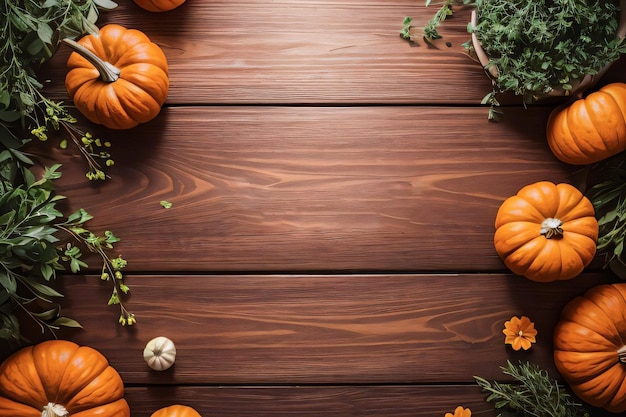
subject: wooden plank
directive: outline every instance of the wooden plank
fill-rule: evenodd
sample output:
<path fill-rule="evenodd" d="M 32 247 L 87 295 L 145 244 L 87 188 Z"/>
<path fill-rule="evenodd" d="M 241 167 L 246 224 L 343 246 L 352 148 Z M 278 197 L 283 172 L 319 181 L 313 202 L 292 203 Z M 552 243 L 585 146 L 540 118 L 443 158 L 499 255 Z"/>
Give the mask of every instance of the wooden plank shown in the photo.
<path fill-rule="evenodd" d="M 470 408 L 473 414 L 485 417 L 496 417 L 497 413 L 491 405 L 485 402 L 478 386 L 451 385 L 447 386 L 369 386 L 347 387 L 340 386 L 320 387 L 292 387 L 278 386 L 256 387 L 215 387 L 193 386 L 167 387 L 126 387 L 126 397 L 131 408 L 132 415 L 136 417 L 148 417 L 157 409 L 174 404 L 183 404 L 193 407 L 203 416 L 239 417 L 292 416 L 323 417 L 329 416 L 346 417 L 420 417 L 443 416 L 447 412 L 451 412 L 459 405 Z"/>
<path fill-rule="evenodd" d="M 91 223 L 94 230 L 112 228 L 122 240 L 118 248 L 129 261 L 129 271 L 289 271 L 352 270 L 375 271 L 501 271 L 505 268 L 493 249 L 493 223 L 499 204 L 526 184 L 540 180 L 569 182 L 574 169 L 556 160 L 546 145 L 544 127 L 549 108 L 509 109 L 505 121 L 489 124 L 483 108 L 466 109 L 431 107 L 236 107 L 166 108 L 159 118 L 130 132 L 103 132 L 113 143 L 112 150 L 116 164 L 110 171 L 113 180 L 91 188 L 85 186 L 84 166 L 79 157 L 60 153 L 53 143 L 39 144 L 36 150 L 51 162 L 64 162 L 65 175 L 58 183 L 58 192 L 69 197 L 70 208 L 84 207 L 96 217 Z M 168 200 L 174 207 L 165 210 L 158 202 Z"/>
<path fill-rule="evenodd" d="M 470 9 L 461 7 L 440 27 L 444 38 L 431 47 L 420 41 L 412 46 L 398 36 L 404 16 L 412 16 L 417 35 L 436 10 L 436 5 L 425 9 L 422 2 L 413 0 L 380 1 L 376 0 L 313 0 L 293 2 L 253 0 L 190 1 L 176 10 L 163 14 L 144 12 L 130 2 L 121 2 L 118 8 L 101 16 L 99 24 L 116 23 L 143 31 L 162 47 L 169 60 L 171 84 L 168 104 L 315 103 L 478 104 L 484 95 L 491 90 L 490 82 L 479 65 L 467 56 L 462 44 L 470 38 L 466 30 Z M 52 81 L 45 86 L 48 93 L 63 100 L 67 97 L 63 84 L 68 48 L 62 47 L 56 57 L 44 66 L 43 77 Z M 521 105 L 521 99 L 505 94 L 500 101 Z M 623 72 L 616 68 L 606 76 L 623 80 Z"/>
<path fill-rule="evenodd" d="M 421 28 L 436 11 L 436 7 L 424 8 L 423 2 L 412 0 L 311 0 L 294 2 L 255 0 L 191 1 L 174 11 L 163 14 L 143 12 L 131 2 L 120 2 L 118 9 L 102 14 L 99 24 L 116 23 L 143 31 L 164 50 L 169 61 L 171 85 L 168 104 L 297 103 L 456 103 L 477 104 L 492 87 L 480 66 L 466 55 L 461 44 L 470 38 L 466 29 L 470 10 L 462 9 L 447 21 L 442 31 L 452 46 L 448 48 L 442 40 L 435 49 L 422 42 L 414 48 L 399 36 L 404 16 L 412 15 L 416 27 Z M 63 46 L 56 57 L 44 67 L 44 76 L 52 81 L 45 87 L 49 94 L 64 99 L 66 95 L 63 85 L 68 48 Z"/>
<path fill-rule="evenodd" d="M 164 14 L 144 12 L 131 2 L 120 2 L 118 9 L 101 14 L 99 25 L 114 23 L 142 30 L 164 50 L 169 62 L 171 84 L 167 104 L 239 104 L 332 103 L 453 104 L 476 105 L 491 89 L 491 84 L 480 65 L 467 55 L 462 45 L 470 38 L 466 29 L 471 8 L 459 6 L 439 29 L 444 38 L 430 45 L 420 40 L 412 44 L 400 38 L 399 34 L 404 16 L 413 16 L 414 32 L 419 39 L 423 26 L 436 13 L 436 4 L 425 9 L 424 2 L 413 0 L 303 0 L 298 2 L 253 0 L 189 1 L 178 9 Z M 64 86 L 65 69 L 69 48 L 62 46 L 56 56 L 42 67 L 42 79 L 48 79 L 44 91 L 51 96 L 66 101 L 67 96 Z M 626 58 L 606 74 L 605 80 L 624 81 L 623 72 Z M 503 103 L 522 105 L 521 98 L 506 93 L 498 99 Z"/>
<path fill-rule="evenodd" d="M 492 379 L 504 379 L 498 367 L 508 361 L 528 360 L 541 366 L 557 376 L 552 359 L 552 332 L 564 305 L 575 296 L 610 278 L 603 274 L 587 274 L 567 282 L 540 284 L 510 275 L 482 274 L 428 274 L 408 275 L 131 275 L 126 278 L 132 293 L 125 306 L 137 315 L 138 324 L 124 329 L 116 322 L 120 311 L 114 306 L 106 306 L 110 286 L 96 277 L 65 277 L 63 314 L 80 320 L 85 330 L 66 331 L 63 336 L 98 349 L 106 356 L 128 384 L 204 385 L 313 384 L 410 384 L 473 383 L 473 374 Z M 538 343 L 528 352 L 516 352 L 504 345 L 503 323 L 514 316 L 528 315 L 538 328 Z M 170 337 L 177 345 L 178 354 L 175 366 L 166 372 L 152 372 L 143 361 L 142 352 L 147 340 L 160 335 Z"/>

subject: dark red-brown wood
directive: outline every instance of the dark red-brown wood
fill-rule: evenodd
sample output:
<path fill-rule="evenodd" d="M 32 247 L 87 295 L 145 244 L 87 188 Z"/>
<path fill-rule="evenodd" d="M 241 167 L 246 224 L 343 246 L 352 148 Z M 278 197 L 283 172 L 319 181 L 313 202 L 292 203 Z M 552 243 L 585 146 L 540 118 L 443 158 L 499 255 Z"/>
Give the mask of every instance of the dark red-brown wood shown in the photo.
<path fill-rule="evenodd" d="M 497 274 L 478 274 L 354 275 L 130 275 L 127 279 L 132 295 L 125 304 L 137 317 L 139 323 L 130 329 L 117 326 L 118 308 L 105 306 L 111 286 L 95 277 L 67 277 L 64 281 L 68 300 L 63 310 L 65 314 L 81 318 L 85 330 L 69 332 L 73 340 L 96 347 L 107 356 L 129 384 L 207 384 L 230 385 L 268 384 L 383 384 L 405 383 L 422 384 L 471 383 L 474 374 L 490 378 L 504 378 L 499 369 L 508 360 L 530 360 L 557 375 L 552 364 L 552 330 L 565 303 L 593 286 L 609 280 L 605 274 L 584 275 L 572 281 L 548 284 L 532 283 L 518 276 Z M 168 335 L 179 347 L 176 365 L 168 372 L 150 372 L 140 354 L 146 341 L 159 335 Z M 515 352 L 504 345 L 503 324 L 512 317 L 526 315 L 535 321 L 539 333 L 537 345 L 530 352 Z"/>
<path fill-rule="evenodd" d="M 171 87 L 164 109 L 155 120 L 128 131 L 111 131 L 79 120 L 79 126 L 113 143 L 111 180 L 99 185 L 85 180 L 85 164 L 76 150 L 59 151 L 56 140 L 29 146 L 47 164 L 63 162 L 63 178 L 57 181 L 57 191 L 68 197 L 63 206 L 67 211 L 83 207 L 95 216 L 88 226 L 99 234 L 108 228 L 122 239 L 111 256 L 123 255 L 129 262 L 125 275 L 132 292 L 124 304 L 137 315 L 138 325 L 126 329 L 118 325 L 119 309 L 106 305 L 112 284 L 91 275 L 67 275 L 57 282 L 65 296 L 62 313 L 81 321 L 83 330 L 63 330 L 60 335 L 101 350 L 124 378 L 133 417 L 147 417 L 158 408 L 179 402 L 195 407 L 204 416 L 343 416 L 381 417 L 442 416 L 463 404 L 478 416 L 493 417 L 497 414 L 474 383 L 473 375 L 505 380 L 498 367 L 509 361 L 532 361 L 559 378 L 552 362 L 551 332 L 565 303 L 590 287 L 615 280 L 595 262 L 583 275 L 569 282 L 538 284 L 509 273 L 493 249 L 493 221 L 499 204 L 524 185 L 540 180 L 579 184 L 580 169 L 557 162 L 545 143 L 545 123 L 557 101 L 524 108 L 518 97 L 502 96 L 504 119 L 498 123 L 487 122 L 487 109 L 478 103 L 492 87 L 483 70 L 463 52 L 469 10 L 460 6 L 441 28 L 445 38 L 432 47 L 419 40 L 419 30 L 436 11 L 419 0 L 251 0 L 189 1 L 173 12 L 154 14 L 142 10 L 129 0 L 101 16 L 100 24 L 117 23 L 144 31 L 163 48 L 169 60 Z M 180 352 L 175 367 L 164 373 L 149 371 L 140 355 L 147 340 L 160 334 L 174 339 Z M 539 329 L 538 343 L 528 352 L 515 352 L 503 344 L 502 324 L 512 316 L 529 315 Z M 64 47 L 42 68 L 46 94 L 67 101 L 63 82 L 68 49 Z M 418 41 L 414 45 L 398 37 L 404 16 L 412 16 Z M 624 59 L 611 69 L 602 82 L 623 81 Z M 92 271 L 97 272 L 97 258 L 87 256 Z M 174 204 L 169 210 L 160 206 L 163 199 Z"/>
<path fill-rule="evenodd" d="M 84 176 L 85 166 L 78 157 L 71 159 L 54 154 L 57 160 L 66 161 L 64 178 L 59 181 L 59 192 L 68 195 L 71 208 L 83 207 L 97 217 L 92 223 L 95 229 L 111 228 L 122 240 L 118 248 L 129 261 L 129 271 L 300 271 L 339 270 L 396 271 L 502 271 L 504 267 L 493 249 L 493 224 L 499 204 L 526 184 L 541 180 L 571 183 L 575 171 L 556 160 L 545 143 L 544 130 L 548 109 L 510 109 L 506 120 L 495 124 L 487 121 L 484 108 L 392 107 L 251 107 L 178 107 L 165 109 L 157 120 L 128 132 L 108 132 L 116 164 L 109 172 L 113 179 L 102 186 L 89 187 Z M 163 209 L 160 200 L 172 202 L 172 209 Z"/>
<path fill-rule="evenodd" d="M 421 386 L 316 386 L 294 387 L 276 386 L 254 387 L 201 387 L 197 386 L 165 387 L 132 387 L 127 389 L 126 396 L 135 417 L 149 417 L 154 410 L 173 404 L 173 401 L 193 407 L 204 416 L 241 417 L 276 416 L 276 415 L 321 417 L 330 416 L 343 417 L 350 416 L 373 417 L 418 417 L 443 416 L 445 412 L 453 412 L 457 405 L 461 404 L 472 409 L 474 415 L 486 417 L 497 417 L 493 407 L 484 401 L 484 397 L 477 386 L 451 385 L 437 385 Z"/>
<path fill-rule="evenodd" d="M 222 104 L 359 103 L 456 103 L 477 104 L 491 87 L 481 68 L 465 54 L 461 44 L 470 38 L 466 30 L 470 10 L 462 10 L 450 20 L 443 31 L 454 47 L 447 48 L 443 42 L 435 49 L 420 41 L 415 48 L 399 37 L 404 16 L 413 16 L 416 28 L 421 27 L 437 9 L 433 6 L 425 10 L 420 0 L 366 1 L 355 0 L 341 1 L 333 0 L 299 1 L 228 0 L 193 2 L 164 15 L 144 12 L 130 2 L 120 2 L 118 9 L 102 14 L 101 23 L 115 23 L 145 31 L 166 53 L 170 66 L 171 87 L 168 104 L 195 104 L 218 103 Z M 63 47 L 50 68 L 50 91 L 61 96 L 65 95 L 62 83 L 68 48 Z"/>

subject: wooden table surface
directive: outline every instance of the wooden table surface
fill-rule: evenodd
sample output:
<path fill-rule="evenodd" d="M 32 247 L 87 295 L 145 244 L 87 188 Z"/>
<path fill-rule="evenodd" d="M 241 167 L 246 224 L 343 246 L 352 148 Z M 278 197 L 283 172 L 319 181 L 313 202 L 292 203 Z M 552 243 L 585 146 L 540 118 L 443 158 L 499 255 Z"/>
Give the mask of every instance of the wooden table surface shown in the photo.
<path fill-rule="evenodd" d="M 499 367 L 508 360 L 536 362 L 558 378 L 552 360 L 552 330 L 565 303 L 596 284 L 612 280 L 596 261 L 584 274 L 569 282 L 538 284 L 509 273 L 493 249 L 494 217 L 501 202 L 525 185 L 540 180 L 574 183 L 579 169 L 556 161 L 545 141 L 545 123 L 554 103 L 524 107 L 517 97 L 504 96 L 504 120 L 490 123 L 480 100 L 491 88 L 483 69 L 462 52 L 470 10 L 458 9 L 441 30 L 450 44 L 433 48 L 421 42 L 412 45 L 398 36 L 404 16 L 411 16 L 419 28 L 435 13 L 418 0 L 190 0 L 175 11 L 159 14 L 145 12 L 128 0 L 100 17 L 99 24 L 114 23 L 142 30 L 163 49 L 169 61 L 171 86 L 166 104 L 157 119 L 126 132 L 81 125 L 113 143 L 111 180 L 98 186 L 84 179 L 85 165 L 76 152 L 45 149 L 51 160 L 63 162 L 63 177 L 56 183 L 71 209 L 82 207 L 94 215 L 91 230 L 112 229 L 122 240 L 116 248 L 129 262 L 125 279 L 132 292 L 125 302 L 139 322 L 125 329 L 117 324 L 119 310 L 105 305 L 111 288 L 95 275 L 63 276 L 63 314 L 79 319 L 85 329 L 65 332 L 62 336 L 101 350 L 123 377 L 133 417 L 147 417 L 158 408 L 175 403 L 191 405 L 204 416 L 362 416 L 391 417 L 442 416 L 459 405 L 471 408 L 475 416 L 497 416 L 473 381 L 473 375 L 503 380 Z M 516 352 L 504 345 L 503 322 L 514 316 L 529 315 L 539 329 L 538 342 L 529 352 Z M 173 339 L 179 351 L 176 366 L 165 372 L 150 371 L 141 357 L 145 342 L 159 334 Z M 67 101 L 63 82 L 68 51 L 64 46 L 45 67 L 48 94 Z M 624 78 L 621 61 L 603 78 L 604 83 Z M 169 210 L 160 206 L 161 199 L 174 204 Z"/>

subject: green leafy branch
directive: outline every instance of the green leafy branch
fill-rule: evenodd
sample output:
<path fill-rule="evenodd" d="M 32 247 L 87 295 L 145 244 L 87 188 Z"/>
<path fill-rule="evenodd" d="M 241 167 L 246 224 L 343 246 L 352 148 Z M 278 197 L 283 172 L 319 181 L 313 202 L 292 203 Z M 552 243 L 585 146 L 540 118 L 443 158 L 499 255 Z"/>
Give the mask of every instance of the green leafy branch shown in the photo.
<path fill-rule="evenodd" d="M 603 161 L 593 166 L 593 184 L 586 193 L 594 206 L 599 227 L 599 235 L 597 245 L 598 253 L 605 256 L 605 265 L 621 278 L 626 280 L 626 260 L 624 256 L 624 241 L 626 237 L 626 155 L 622 153 L 614 157 Z"/>
<path fill-rule="evenodd" d="M 617 35 L 620 10 L 616 1 L 596 0 L 539 0 L 532 2 L 517 0 L 504 2 L 489 0 L 476 1 L 477 25 L 470 29 L 477 37 L 490 60 L 489 66 L 498 68 L 497 86 L 500 92 L 510 91 L 524 98 L 525 103 L 535 102 L 541 95 L 549 93 L 558 88 L 567 91 L 573 90 L 572 83 L 587 75 L 596 74 L 607 64 L 616 60 L 626 51 L 626 45 Z"/>
<path fill-rule="evenodd" d="M 439 33 L 437 29 L 443 21 L 454 13 L 452 6 L 457 5 L 470 5 L 475 3 L 475 0 L 445 0 L 438 10 L 436 11 L 434 15 L 427 23 L 424 28 L 424 37 L 430 40 L 439 39 L 442 37 Z M 432 0 L 426 0 L 426 8 L 431 4 Z"/>
<path fill-rule="evenodd" d="M 582 405 L 574 401 L 569 393 L 555 380 L 550 377 L 547 371 L 541 369 L 537 366 L 527 362 L 516 365 L 507 360 L 507 365 L 501 368 L 503 374 L 511 377 L 517 382 L 511 383 L 490 382 L 478 376 L 474 377 L 477 383 L 487 395 L 486 401 L 494 404 L 495 409 L 513 411 L 522 417 L 588 417 L 589 413 L 584 409 Z"/>
<path fill-rule="evenodd" d="M 410 16 L 406 16 L 403 21 L 402 26 L 402 28 L 400 32 L 400 36 L 404 39 L 413 41 L 413 37 L 411 33 L 412 22 L 412 18 Z"/>
<path fill-rule="evenodd" d="M 40 179 L 36 179 L 30 168 L 33 163 L 29 156 L 18 150 L 9 148 L 0 152 L 0 320 L 2 327 L 0 338 L 17 343 L 23 341 L 16 309 L 20 310 L 37 323 L 43 333 L 48 332 L 54 334 L 61 326 L 80 327 L 77 321 L 60 315 L 60 308 L 53 299 L 64 296 L 50 285 L 59 272 L 68 268 L 75 274 L 89 266 L 82 259 L 82 248 L 98 254 L 102 262 L 101 279 L 112 282 L 113 288 L 109 303 L 120 305 L 120 323 L 131 325 L 136 322 L 134 315 L 120 302 L 120 292 L 126 294 L 130 290 L 123 280 L 122 271 L 127 263 L 122 257 L 112 258 L 107 254 L 120 239 L 108 230 L 100 237 L 87 229 L 86 224 L 93 217 L 82 208 L 65 218 L 55 205 L 66 197 L 55 194 L 53 181 L 61 177 L 60 163 L 45 169 Z"/>
<path fill-rule="evenodd" d="M 81 208 L 68 217 L 66 221 L 55 225 L 61 230 L 73 237 L 75 241 L 79 242 L 90 251 L 99 255 L 102 261 L 102 267 L 100 277 L 102 281 L 113 281 L 113 288 L 108 303 L 110 305 L 119 305 L 121 312 L 119 322 L 124 325 L 136 323 L 135 315 L 126 309 L 120 299 L 120 292 L 127 295 L 131 289 L 124 283 L 122 270 L 126 267 L 127 261 L 120 256 L 113 258 L 108 257 L 107 250 L 114 249 L 114 244 L 120 241 L 110 230 L 106 230 L 102 236 L 97 235 L 85 228 L 85 223 L 93 218 L 85 209 Z M 62 261 L 69 262 L 71 273 L 77 273 L 83 268 L 88 268 L 87 264 L 81 260 L 82 253 L 79 247 L 68 242 L 63 250 Z"/>
<path fill-rule="evenodd" d="M 11 136 L 12 141 L 18 140 L 21 131 L 29 132 L 41 140 L 46 140 L 49 130 L 59 131 L 61 126 L 68 133 L 74 142 L 73 134 L 81 137 L 86 135 L 72 126 L 76 121 L 63 102 L 51 100 L 42 93 L 43 85 L 37 78 L 37 71 L 42 63 L 49 59 L 56 51 L 61 39 L 66 37 L 75 38 L 88 33 L 97 33 L 98 29 L 95 24 L 99 14 L 99 8 L 112 9 L 118 5 L 110 0 L 46 0 L 42 3 L 29 0 L 4 0 L 0 6 L 0 29 L 3 41 L 0 45 L 0 113 L 1 136 Z M 78 147 L 89 163 L 88 179 L 105 179 L 101 168 L 94 156 Z"/>
<path fill-rule="evenodd" d="M 458 5 L 471 5 L 475 3 L 475 0 L 444 0 L 443 3 L 438 3 L 439 7 L 432 17 L 427 22 L 423 29 L 423 37 L 426 42 L 442 38 L 437 29 L 446 18 L 454 14 L 453 6 Z M 408 16 L 403 19 L 402 28 L 400 32 L 401 37 L 407 40 L 414 40 L 414 38 L 411 34 L 411 28 L 412 18 Z M 432 0 L 426 0 L 425 7 L 432 5 Z"/>
<path fill-rule="evenodd" d="M 423 28 L 425 42 L 441 38 L 438 28 L 442 22 L 454 13 L 454 6 L 464 5 L 475 7 L 476 24 L 469 23 L 467 29 L 476 38 L 489 60 L 485 68 L 491 73 L 492 89 L 483 99 L 483 103 L 490 106 L 488 118 L 496 121 L 501 113 L 495 110 L 498 105 L 495 95 L 510 92 L 521 97 L 524 104 L 532 103 L 550 94 L 572 94 L 578 82 L 586 76 L 598 75 L 609 64 L 617 60 L 626 50 L 626 42 L 618 36 L 620 10 L 618 0 L 511 0 L 507 1 L 491 0 L 443 0 L 436 11 Z M 404 19 L 400 33 L 403 38 L 413 40 L 411 32 L 411 18 Z M 477 58 L 474 43 L 469 41 L 463 44 L 470 57 Z M 431 5 L 431 0 L 426 0 L 426 6 Z"/>

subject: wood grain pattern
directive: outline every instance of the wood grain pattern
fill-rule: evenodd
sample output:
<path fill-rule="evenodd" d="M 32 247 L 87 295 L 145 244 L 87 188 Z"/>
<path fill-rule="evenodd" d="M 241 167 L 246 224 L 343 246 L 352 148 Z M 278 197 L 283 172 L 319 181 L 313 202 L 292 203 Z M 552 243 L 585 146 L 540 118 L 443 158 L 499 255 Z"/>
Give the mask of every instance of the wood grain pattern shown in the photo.
<path fill-rule="evenodd" d="M 528 183 L 540 180 L 568 183 L 574 170 L 557 161 L 547 147 L 543 134 L 548 108 L 511 109 L 505 121 L 496 124 L 486 121 L 484 108 L 463 109 L 428 107 L 251 107 L 166 108 L 157 120 L 129 132 L 110 132 L 116 164 L 110 172 L 114 179 L 99 187 L 87 188 L 79 157 L 72 159 L 52 152 L 57 161 L 65 161 L 66 174 L 57 187 L 60 193 L 68 196 L 72 208 L 84 207 L 95 216 L 94 228 L 113 228 L 122 240 L 118 248 L 129 261 L 129 271 L 294 271 L 345 270 L 389 271 L 469 271 L 504 270 L 493 248 L 493 220 L 500 203 Z M 165 211 L 158 201 L 169 200 L 174 206 Z M 48 153 L 49 145 L 39 151 Z"/>
<path fill-rule="evenodd" d="M 204 416 L 239 417 L 301 416 L 320 417 L 330 416 L 343 417 L 419 417 L 443 416 L 447 412 L 451 412 L 460 404 L 470 408 L 474 415 L 485 417 L 496 417 L 495 409 L 485 402 L 477 386 L 449 385 L 445 386 L 377 386 L 343 387 L 345 386 L 301 387 L 270 386 L 262 387 L 204 387 L 200 386 L 162 387 L 131 387 L 126 389 L 126 396 L 134 417 L 149 417 L 153 411 L 176 402 L 192 406 Z"/>
<path fill-rule="evenodd" d="M 497 416 L 473 382 L 473 375 L 505 380 L 498 368 L 508 360 L 530 360 L 558 377 L 552 361 L 551 332 L 565 303 L 594 285 L 615 280 L 594 263 L 585 274 L 568 282 L 540 284 L 509 274 L 493 249 L 493 219 L 501 202 L 527 184 L 539 180 L 577 183 L 578 169 L 558 162 L 546 146 L 544 129 L 549 114 L 558 101 L 524 108 L 517 97 L 501 96 L 505 117 L 501 123 L 487 122 L 487 109 L 477 104 L 492 87 L 483 70 L 463 52 L 469 10 L 459 7 L 441 28 L 445 38 L 432 48 L 422 42 L 412 45 L 398 37 L 403 18 L 412 15 L 417 32 L 437 9 L 419 0 L 195 0 L 171 12 L 154 15 L 127 1 L 101 16 L 100 24 L 115 23 L 145 31 L 164 50 L 169 61 L 171 85 L 167 102 L 156 120 L 128 131 L 112 131 L 79 121 L 81 126 L 113 143 L 112 181 L 102 184 L 87 184 L 83 159 L 75 152 L 57 150 L 55 141 L 31 144 L 29 149 L 47 163 L 63 162 L 63 176 L 56 185 L 68 211 L 83 207 L 96 217 L 89 223 L 93 231 L 113 230 L 122 240 L 116 249 L 128 260 L 127 281 L 133 291 L 125 303 L 139 317 L 136 327 L 118 327 L 119 309 L 106 305 L 111 287 L 96 276 L 66 275 L 58 282 L 64 295 L 62 314 L 79 319 L 85 329 L 63 331 L 60 336 L 100 349 L 123 376 L 133 416 L 146 417 L 159 408 L 176 402 L 191 405 L 205 416 L 338 416 L 379 417 L 442 416 L 460 404 L 471 408 L 474 416 Z M 529 315 L 539 330 L 538 342 L 530 352 L 515 352 L 503 345 L 502 323 L 514 315 Z M 146 341 L 161 334 L 174 339 L 179 351 L 177 364 L 167 372 L 150 372 L 140 356 Z M 47 95 L 66 101 L 63 83 L 68 50 L 64 47 L 41 69 Z M 624 81 L 624 58 L 609 70 L 602 82 Z M 161 208 L 160 200 L 173 202 L 172 209 Z"/>
<path fill-rule="evenodd" d="M 168 104 L 317 103 L 461 103 L 476 104 L 490 89 L 490 84 L 479 65 L 465 55 L 461 44 L 469 38 L 466 29 L 470 11 L 462 10 L 448 22 L 442 32 L 453 45 L 450 49 L 441 42 L 436 50 L 421 42 L 416 48 L 400 38 L 399 34 L 404 16 L 413 16 L 416 28 L 422 27 L 435 11 L 435 7 L 424 9 L 423 2 L 413 0 L 387 1 L 368 0 L 270 1 L 256 0 L 188 2 L 185 6 L 164 15 L 144 12 L 130 2 L 121 2 L 119 8 L 103 14 L 101 24 L 113 22 L 145 31 L 166 53 L 170 66 L 171 89 Z M 63 48 L 46 70 L 52 83 L 46 87 L 51 94 L 66 97 L 63 82 L 68 49 Z M 459 85 L 460 75 L 464 81 Z"/>
<path fill-rule="evenodd" d="M 412 44 L 400 38 L 399 34 L 405 15 L 413 18 L 414 31 L 418 40 L 424 25 L 436 12 L 436 5 L 426 8 L 420 0 L 339 0 L 296 1 L 225 0 L 188 2 L 182 7 L 166 14 L 145 12 L 130 2 L 121 2 L 115 10 L 102 14 L 98 24 L 115 23 L 142 30 L 164 50 L 169 62 L 171 83 L 167 105 L 201 104 L 346 104 L 477 105 L 491 89 L 491 84 L 480 65 L 467 55 L 462 44 L 468 40 L 467 25 L 470 9 L 459 6 L 439 29 L 444 38 L 431 45 L 419 40 Z M 70 51 L 62 46 L 55 57 L 42 67 L 42 77 L 47 80 L 44 92 L 65 101 L 67 97 L 63 82 L 66 73 L 65 64 Z M 606 74 L 606 80 L 622 80 L 626 58 Z M 522 105 L 520 98 L 505 93 L 498 99 L 504 104 Z M 551 105 L 563 101 L 557 98 Z"/>
<path fill-rule="evenodd" d="M 79 317 L 85 330 L 72 332 L 68 335 L 78 343 L 94 346 L 106 355 L 128 384 L 200 385 L 311 384 L 382 384 L 407 383 L 422 384 L 471 383 L 473 374 L 503 380 L 499 367 L 508 360 L 530 360 L 557 375 L 552 362 L 552 330 L 566 301 L 609 278 L 604 274 L 585 275 L 571 281 L 544 285 L 511 275 L 485 274 L 429 274 L 395 275 L 157 275 L 130 275 L 127 280 L 133 294 L 125 305 L 137 315 L 139 323 L 131 328 L 117 326 L 118 308 L 105 306 L 110 287 L 95 277 L 66 277 L 64 314 Z M 504 346 L 503 323 L 514 315 L 527 315 L 537 322 L 538 342 L 530 352 L 515 352 Z M 140 355 L 146 342 L 157 335 L 166 335 L 176 342 L 178 352 L 176 364 L 170 371 L 158 373 L 149 370 Z"/>

